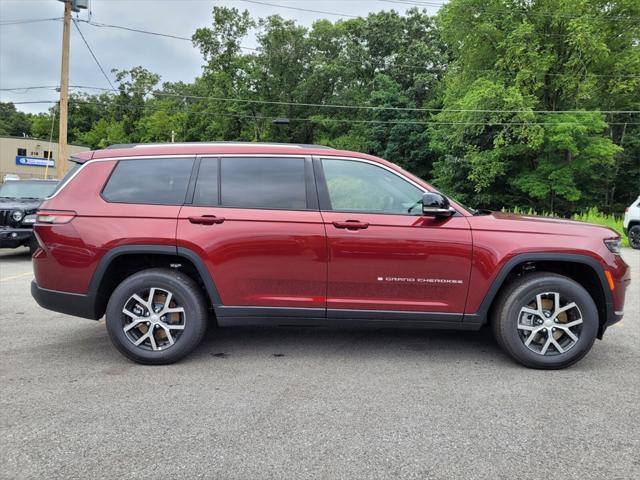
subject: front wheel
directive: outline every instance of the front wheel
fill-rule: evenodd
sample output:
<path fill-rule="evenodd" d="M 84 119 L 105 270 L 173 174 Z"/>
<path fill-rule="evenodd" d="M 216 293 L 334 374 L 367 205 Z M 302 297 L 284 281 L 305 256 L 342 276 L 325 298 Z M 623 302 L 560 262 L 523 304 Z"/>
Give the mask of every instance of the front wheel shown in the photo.
<path fill-rule="evenodd" d="M 556 369 L 568 367 L 581 359 L 589 352 L 596 338 L 599 324 L 598 311 L 594 301 L 590 295 L 581 285 L 569 278 L 555 274 L 543 272 L 525 275 L 511 283 L 500 296 L 493 310 L 492 321 L 493 332 L 499 344 L 514 359 L 527 367 L 545 369 Z"/>
<path fill-rule="evenodd" d="M 201 289 L 191 278 L 182 273 L 166 269 L 149 269 L 137 273 L 127 278 L 115 289 L 108 303 L 106 313 L 106 324 L 109 335 L 115 347 L 131 360 L 143 364 L 169 364 L 177 361 L 193 351 L 205 335 L 208 320 L 207 307 Z"/>
<path fill-rule="evenodd" d="M 629 229 L 628 236 L 629 243 L 632 249 L 640 249 L 640 225 L 635 225 Z"/>

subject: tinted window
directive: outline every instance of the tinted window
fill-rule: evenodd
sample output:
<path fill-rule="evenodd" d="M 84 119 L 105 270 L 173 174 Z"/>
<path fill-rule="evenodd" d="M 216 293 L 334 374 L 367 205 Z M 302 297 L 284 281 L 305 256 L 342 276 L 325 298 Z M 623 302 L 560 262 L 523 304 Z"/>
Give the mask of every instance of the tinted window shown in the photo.
<path fill-rule="evenodd" d="M 332 210 L 341 211 L 356 211 L 407 214 L 411 211 L 420 212 L 420 208 L 414 208 L 422 198 L 422 190 L 393 173 L 383 168 L 367 163 L 356 161 L 332 159 L 323 159 L 322 163 L 328 189 Z"/>
<path fill-rule="evenodd" d="M 156 159 L 120 160 L 116 166 L 103 191 L 103 196 L 106 201 L 124 203 L 174 205 L 182 205 L 184 202 L 194 160 L 190 158 L 160 158 Z"/>
<path fill-rule="evenodd" d="M 228 206 L 250 208 L 265 208 L 298 210 L 307 208 L 305 177 L 305 167 L 303 158 L 223 158 L 221 166 L 221 194 L 222 206 Z"/>
<path fill-rule="evenodd" d="M 206 206 L 218 205 L 218 158 L 202 158 L 200 166 L 193 201 L 194 205 L 208 205 Z"/>

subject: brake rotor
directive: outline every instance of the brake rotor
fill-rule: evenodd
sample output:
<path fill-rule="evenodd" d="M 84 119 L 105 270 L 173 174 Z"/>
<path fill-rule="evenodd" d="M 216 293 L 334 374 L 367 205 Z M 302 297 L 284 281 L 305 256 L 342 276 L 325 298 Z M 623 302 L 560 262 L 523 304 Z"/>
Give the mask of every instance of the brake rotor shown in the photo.
<path fill-rule="evenodd" d="M 151 302 L 154 310 L 158 307 L 161 307 L 165 305 L 167 294 L 163 292 L 156 292 Z M 165 314 L 164 318 L 165 323 L 170 324 L 179 324 L 181 319 L 180 317 L 180 313 L 176 312 Z M 155 330 L 154 335 L 155 340 L 160 342 L 168 340 L 165 330 L 161 328 Z M 142 322 L 136 327 L 142 335 L 146 334 L 150 328 L 146 323 Z M 172 300 L 169 305 L 170 308 L 174 308 L 178 305 Z"/>
<path fill-rule="evenodd" d="M 549 299 L 542 299 L 542 308 L 553 312 L 555 308 L 554 301 Z M 558 323 L 568 323 L 568 318 L 567 313 L 568 312 L 564 311 L 557 315 L 556 319 L 557 319 Z M 560 328 L 553 333 L 553 337 L 557 340 L 563 336 L 563 332 Z"/>
<path fill-rule="evenodd" d="M 165 304 L 167 296 L 165 292 L 156 292 L 151 303 L 153 304 L 154 310 L 159 306 L 161 307 Z M 156 340 L 164 341 L 168 340 L 164 329 L 159 328 L 154 332 L 154 336 Z"/>

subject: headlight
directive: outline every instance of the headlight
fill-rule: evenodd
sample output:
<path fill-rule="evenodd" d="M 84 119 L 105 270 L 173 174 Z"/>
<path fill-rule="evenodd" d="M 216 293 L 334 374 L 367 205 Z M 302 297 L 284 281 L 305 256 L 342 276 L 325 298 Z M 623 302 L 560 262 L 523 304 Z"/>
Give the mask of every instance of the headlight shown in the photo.
<path fill-rule="evenodd" d="M 35 224 L 37 217 L 37 215 L 34 214 L 25 216 L 22 222 L 24 224 Z"/>
<path fill-rule="evenodd" d="M 19 222 L 23 219 L 24 215 L 23 211 L 17 210 L 13 212 L 12 211 L 11 217 L 15 222 Z"/>
<path fill-rule="evenodd" d="M 604 242 L 607 247 L 612 253 L 616 254 L 620 254 L 622 245 L 622 242 L 620 238 L 616 238 L 614 239 L 608 239 L 604 240 Z"/>

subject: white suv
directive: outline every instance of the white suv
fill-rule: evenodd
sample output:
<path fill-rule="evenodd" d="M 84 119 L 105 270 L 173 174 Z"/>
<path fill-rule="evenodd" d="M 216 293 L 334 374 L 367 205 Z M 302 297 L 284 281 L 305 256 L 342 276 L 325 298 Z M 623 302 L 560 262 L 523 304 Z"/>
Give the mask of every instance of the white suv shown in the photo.
<path fill-rule="evenodd" d="M 635 249 L 640 249 L 640 196 L 635 202 L 630 205 L 625 211 L 623 226 L 625 234 L 628 236 L 630 246 Z"/>

